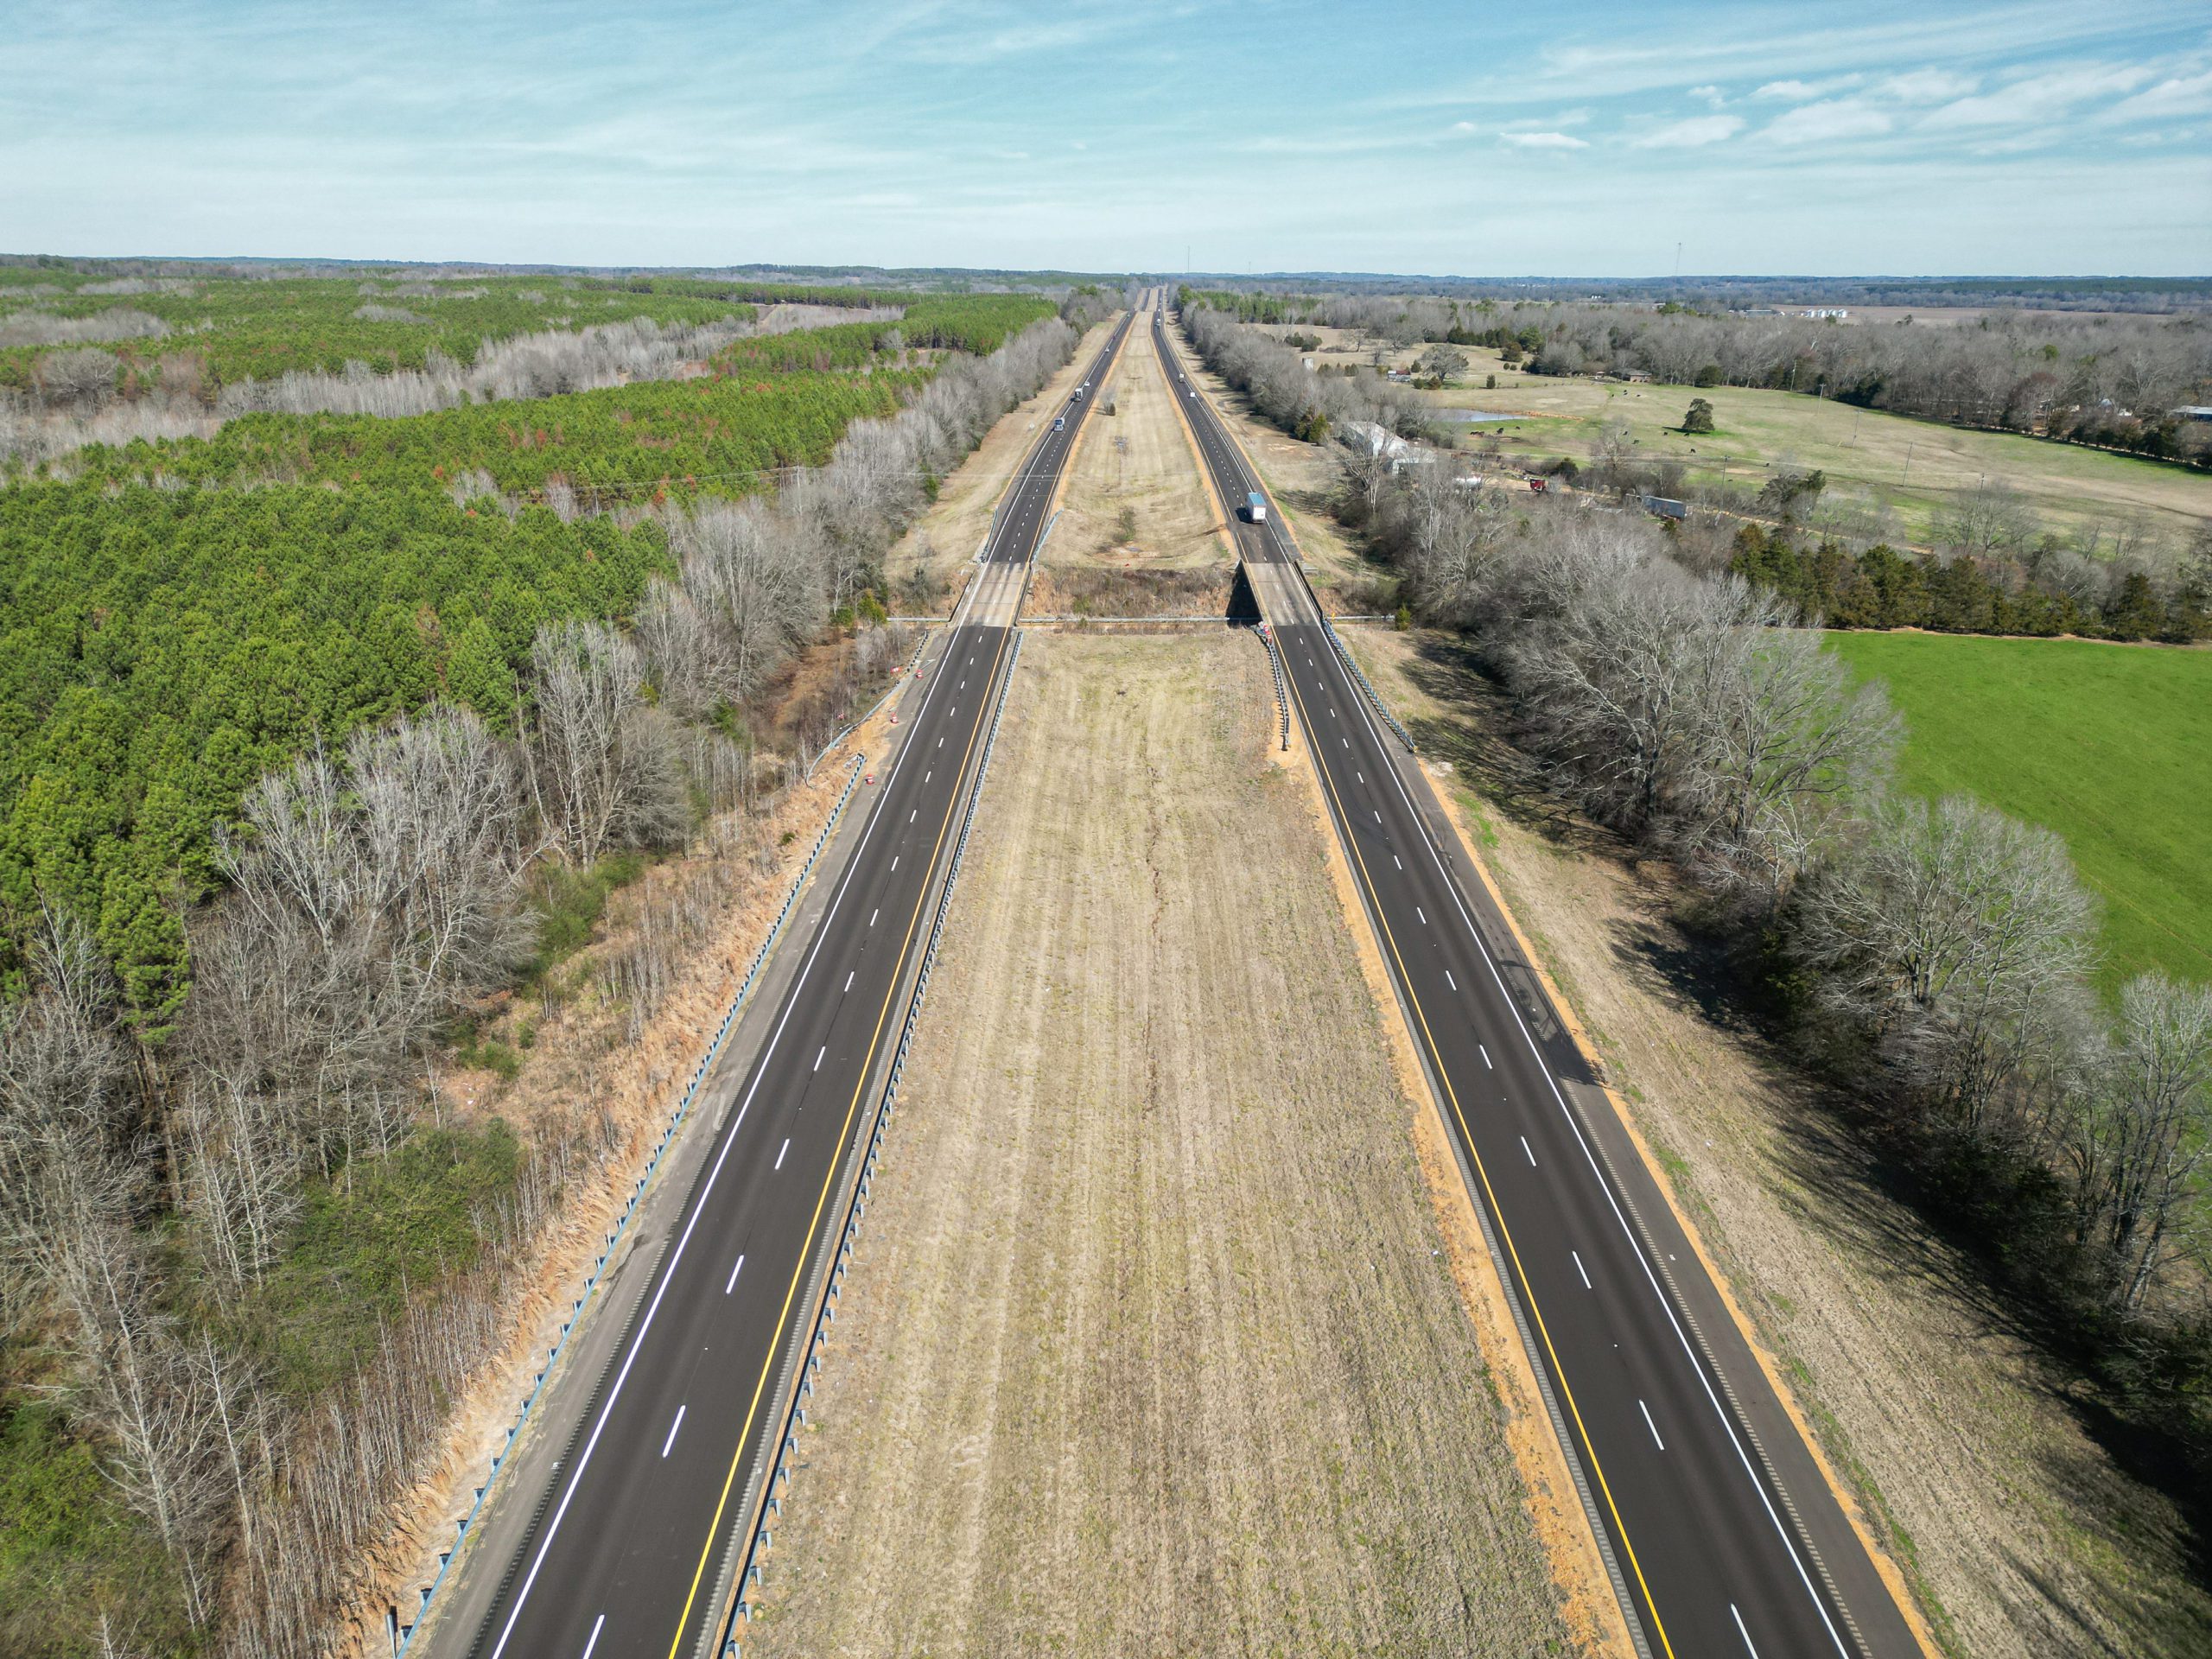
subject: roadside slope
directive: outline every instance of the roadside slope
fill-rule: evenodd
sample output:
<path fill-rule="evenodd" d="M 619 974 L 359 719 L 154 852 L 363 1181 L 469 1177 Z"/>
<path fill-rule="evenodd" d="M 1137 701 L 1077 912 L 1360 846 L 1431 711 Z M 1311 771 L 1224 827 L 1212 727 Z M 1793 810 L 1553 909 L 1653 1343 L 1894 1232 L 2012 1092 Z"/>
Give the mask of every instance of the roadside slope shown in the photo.
<path fill-rule="evenodd" d="M 1974 1272 L 1909 1207 L 1884 1191 L 1870 1156 L 1819 1103 L 1814 1085 L 1747 1031 L 1716 1023 L 1700 947 L 1672 919 L 1670 890 L 1548 804 L 1531 772 L 1484 724 L 1500 711 L 1440 636 L 1354 626 L 1345 638 L 1382 693 L 1415 732 L 1438 785 L 1586 1031 L 1688 1217 L 1880 1541 L 1907 1571 L 1947 1652 L 1972 1656 L 2198 1655 L 2212 1633 L 2212 1601 L 2191 1578 L 2188 1531 L 2167 1500 L 2127 1477 L 2051 1389 L 2029 1344 L 1980 1294 Z"/>
<path fill-rule="evenodd" d="M 884 569 L 891 587 L 890 608 L 902 615 L 950 615 L 1001 499 L 1049 416 L 1059 411 L 1113 331 L 1110 318 L 1085 332 L 1068 361 L 1036 395 L 999 420 L 976 448 L 943 485 L 930 507 L 905 533 L 885 557 Z"/>
<path fill-rule="evenodd" d="M 1109 639 L 1031 634 L 1013 688 L 992 780 L 823 1382 L 815 1397 L 747 1653 L 1532 1653 L 1567 1650 L 1548 1572 L 1415 1157 L 1412 1125 L 1298 779 L 1268 758 L 1274 715 L 1267 661 L 1251 638 Z"/>

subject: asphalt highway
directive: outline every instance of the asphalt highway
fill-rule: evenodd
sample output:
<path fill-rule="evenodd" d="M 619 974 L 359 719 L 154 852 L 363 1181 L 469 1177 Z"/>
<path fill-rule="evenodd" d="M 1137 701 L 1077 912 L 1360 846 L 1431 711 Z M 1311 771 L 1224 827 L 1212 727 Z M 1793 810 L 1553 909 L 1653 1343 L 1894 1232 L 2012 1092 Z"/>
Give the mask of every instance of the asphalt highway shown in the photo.
<path fill-rule="evenodd" d="M 696 1652 L 720 1628 L 728 1587 L 720 1582 L 732 1540 L 757 1522 L 747 1508 L 755 1471 L 783 1427 L 775 1402 L 803 1321 L 811 1320 L 810 1278 L 839 1223 L 835 1199 L 899 1033 L 939 869 L 949 855 L 1010 650 L 1014 607 L 1067 457 L 1130 321 L 1125 316 L 1087 370 L 1090 394 L 1057 410 L 1016 474 L 982 550 L 983 570 L 900 710 L 906 739 L 856 803 L 867 814 L 861 835 L 811 939 L 792 936 L 780 949 L 805 953 L 741 1085 L 732 1093 L 667 1248 L 530 1523 L 468 1650 L 484 1659 L 674 1659 Z"/>
<path fill-rule="evenodd" d="M 1155 341 L 1277 638 L 1298 720 L 1319 760 L 1329 810 L 1477 1204 L 1619 1599 L 1646 1652 L 1682 1658 L 1729 1655 L 1777 1659 L 1918 1654 L 1920 1649 L 1869 1555 L 1624 1134 L 1589 1068 L 1453 837 L 1422 773 L 1373 712 L 1330 638 L 1274 510 L 1261 525 L 1242 521 L 1241 505 L 1262 486 L 1155 310 Z"/>

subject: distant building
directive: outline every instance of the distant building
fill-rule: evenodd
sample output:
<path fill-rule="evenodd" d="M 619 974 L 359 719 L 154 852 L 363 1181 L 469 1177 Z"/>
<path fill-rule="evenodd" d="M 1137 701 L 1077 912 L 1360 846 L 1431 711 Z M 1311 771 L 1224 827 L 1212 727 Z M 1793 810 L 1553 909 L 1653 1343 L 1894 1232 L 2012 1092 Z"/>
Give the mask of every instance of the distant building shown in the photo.
<path fill-rule="evenodd" d="M 2186 421 L 2200 423 L 2212 423 L 2212 406 L 2200 405 L 2189 405 L 2174 409 L 2171 412 L 2175 418 Z"/>
<path fill-rule="evenodd" d="M 1812 308 L 1804 309 L 1799 314 L 1802 318 L 1812 320 L 1842 320 L 1847 318 L 1849 313 L 1847 308 Z"/>
<path fill-rule="evenodd" d="M 1341 439 L 1350 447 L 1363 450 L 1369 456 L 1396 459 L 1408 453 L 1412 447 L 1406 440 L 1390 432 L 1376 422 L 1346 422 L 1338 430 Z"/>
<path fill-rule="evenodd" d="M 1688 509 L 1684 501 L 1645 493 L 1641 498 L 1641 504 L 1647 512 L 1663 518 L 1682 520 L 1687 519 Z"/>
<path fill-rule="evenodd" d="M 1436 458 L 1435 454 L 1371 422 L 1350 422 L 1337 429 L 1344 444 L 1371 457 L 1387 458 L 1394 474 L 1408 466 L 1430 465 Z"/>

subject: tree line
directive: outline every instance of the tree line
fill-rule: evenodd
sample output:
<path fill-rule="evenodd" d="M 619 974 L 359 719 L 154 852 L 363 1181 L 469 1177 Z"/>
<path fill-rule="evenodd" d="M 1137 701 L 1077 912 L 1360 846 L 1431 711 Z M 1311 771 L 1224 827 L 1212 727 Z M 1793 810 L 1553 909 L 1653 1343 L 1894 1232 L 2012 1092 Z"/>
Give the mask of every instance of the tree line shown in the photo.
<path fill-rule="evenodd" d="M 2173 1434 L 2200 1472 L 2212 1456 L 2212 1308 L 2204 1296 L 2212 1197 L 2212 988 L 2145 975 L 2102 1007 L 2091 989 L 2096 908 L 2056 836 L 1962 797 L 1922 802 L 1891 786 L 1901 727 L 1878 686 L 1857 684 L 1789 594 L 1720 564 L 1687 563 L 1681 545 L 1649 520 L 1530 504 L 1511 510 L 1458 486 L 1443 468 L 1372 468 L 1356 450 L 1347 464 L 1344 511 L 1392 565 L 1415 613 L 1459 632 L 1512 706 L 1516 736 L 1551 790 L 1680 873 L 1696 898 L 1694 922 L 1732 954 L 1742 989 L 1812 1070 L 1859 1100 L 1868 1131 L 1898 1160 L 1931 1212 L 1979 1245 L 1994 1278 L 2054 1329 L 2061 1352 L 2136 1427 Z"/>
<path fill-rule="evenodd" d="M 1929 521 L 1933 551 L 1917 554 L 1875 538 L 1866 524 L 1856 547 L 1826 526 L 1820 511 L 1827 480 L 1822 471 L 1790 466 L 1775 467 L 1756 492 L 1687 488 L 1681 461 L 1640 461 L 1626 420 L 1606 421 L 1586 467 L 1567 456 L 1536 463 L 1534 472 L 1569 479 L 1587 491 L 1612 493 L 1627 506 L 1647 496 L 1707 500 L 1726 511 L 1673 522 L 1669 533 L 1706 547 L 1731 534 L 1737 574 L 1778 590 L 1831 626 L 1850 628 L 1921 627 L 1940 632 L 2099 638 L 2189 644 L 2212 634 L 2212 530 L 2201 529 L 2188 547 L 2174 550 L 2145 513 L 2115 514 L 2066 534 L 2043 530 L 2027 500 L 2001 480 L 1988 480 L 1946 499 Z M 1694 399 L 1685 429 L 1709 429 L 1709 411 Z"/>
<path fill-rule="evenodd" d="M 2053 312 L 2003 311 L 1967 322 L 1849 323 L 1663 303 L 1656 307 L 1338 296 L 1306 302 L 1300 317 L 1348 327 L 1399 348 L 1426 340 L 1485 346 L 1535 374 L 1647 374 L 1662 382 L 1694 386 L 1730 385 L 1792 391 L 1953 424 L 2026 433 L 2204 467 L 2212 466 L 2212 424 L 2177 417 L 2174 410 L 2212 399 L 2212 323 L 2198 314 L 2104 317 Z"/>
<path fill-rule="evenodd" d="M 1179 312 L 1179 321 L 1203 360 L 1234 388 L 1245 395 L 1265 419 L 1299 437 L 1315 442 L 1354 426 L 1370 426 L 1386 432 L 1418 431 L 1425 420 L 1426 408 L 1409 392 L 1363 369 L 1343 374 L 1318 373 L 1307 368 L 1300 354 L 1281 341 L 1239 325 L 1232 315 L 1198 303 L 1194 296 L 1192 306 Z"/>
<path fill-rule="evenodd" d="M 890 416 L 928 378 L 928 368 L 886 369 L 865 374 L 798 372 L 653 381 L 532 401 L 472 404 L 404 419 L 370 415 L 246 415 L 228 422 L 213 437 L 88 447 L 52 468 L 86 481 L 226 486 L 276 482 L 437 492 L 458 479 L 481 475 L 492 490 L 541 497 L 556 481 L 577 494 L 634 501 L 658 494 L 745 493 L 772 485 L 777 469 L 819 463 L 853 420 Z"/>
<path fill-rule="evenodd" d="M 474 276 L 461 279 L 218 276 L 178 280 L 72 283 L 17 296 L 22 307 L 0 318 L 0 385 L 22 394 L 59 391 L 52 348 L 92 339 L 113 344 L 106 372 L 129 389 L 188 379 L 190 391 L 211 399 L 222 387 L 246 379 L 268 380 L 290 372 L 337 373 L 356 360 L 375 372 L 424 368 L 433 353 L 466 366 L 474 363 L 485 345 L 526 334 L 645 319 L 665 327 L 696 327 L 755 315 L 751 303 L 698 292 L 655 292 L 592 277 Z"/>
<path fill-rule="evenodd" d="M 505 1338 L 501 1266 L 610 1144 L 607 1121 L 587 1109 L 532 1135 L 425 1127 L 426 1077 L 486 995 L 518 982 L 625 855 L 684 843 L 704 817 L 755 805 L 780 671 L 876 583 L 890 543 L 990 426 L 1068 360 L 1075 331 L 1050 317 L 984 358 L 955 356 L 888 416 L 852 421 L 820 464 L 790 474 L 772 497 L 661 506 L 637 521 L 466 510 L 439 493 L 378 487 L 165 490 L 86 482 L 0 489 L 7 843 L 0 872 L 0 1461 L 35 1388 L 39 1478 L 83 1452 L 166 1575 L 118 1586 L 67 1553 L 42 1568 L 25 1651 L 316 1653 L 348 1565 L 423 1466 L 454 1395 Z M 607 993 L 646 1005 L 668 980 L 667 941 L 606 966 Z M 878 628 L 850 642 L 846 674 L 880 681 L 906 643 Z"/>
<path fill-rule="evenodd" d="M 728 375 L 753 372 L 832 371 L 866 367 L 883 359 L 897 359 L 911 348 L 938 348 L 988 355 L 1021 328 L 1055 313 L 1052 301 L 1017 296 L 984 296 L 924 301 L 905 308 L 896 321 L 836 325 L 780 335 L 745 337 L 719 349 L 709 361 L 715 373 Z"/>
<path fill-rule="evenodd" d="M 83 344 L 40 358 L 30 394 L 0 390 L 0 470 L 33 470 L 89 444 L 120 448 L 137 442 L 212 436 L 231 420 L 251 413 L 333 414 L 402 418 L 488 401 L 537 398 L 682 377 L 741 341 L 750 353 L 724 355 L 720 372 L 851 369 L 901 354 L 910 344 L 988 354 L 1019 327 L 1051 313 L 1050 302 L 1004 296 L 944 296 L 918 302 L 906 330 L 856 324 L 794 329 L 781 314 L 757 317 L 748 305 L 709 321 L 664 325 L 649 316 L 518 334 L 478 343 L 473 361 L 457 360 L 434 345 L 425 350 L 419 367 L 381 367 L 352 358 L 341 371 L 289 369 L 271 378 L 210 382 L 194 357 L 170 353 L 149 372 L 119 364 L 110 353 Z M 111 310 L 67 326 L 90 328 L 119 315 Z M 905 308 L 888 308 L 890 321 L 903 316 Z"/>
<path fill-rule="evenodd" d="M 1829 627 L 1853 629 L 1921 628 L 1936 632 L 2049 637 L 2063 635 L 2187 645 L 2212 638 L 2212 540 L 2198 547 L 2174 575 L 2161 579 L 2145 569 L 2092 561 L 2056 549 L 2037 549 L 2019 558 L 1906 554 L 1878 543 L 1853 553 L 1831 537 L 1815 541 L 1754 523 L 1738 529 L 1728 569 L 1782 597 L 1805 615 L 1819 617 Z"/>

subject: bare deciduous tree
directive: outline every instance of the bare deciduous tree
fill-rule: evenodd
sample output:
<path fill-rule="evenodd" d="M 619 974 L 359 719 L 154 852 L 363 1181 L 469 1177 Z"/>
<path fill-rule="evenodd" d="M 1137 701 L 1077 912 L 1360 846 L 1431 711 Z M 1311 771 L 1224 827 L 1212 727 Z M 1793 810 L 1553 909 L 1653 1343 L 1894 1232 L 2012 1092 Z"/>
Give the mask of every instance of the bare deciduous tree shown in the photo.
<path fill-rule="evenodd" d="M 2107 1058 L 2077 1119 L 2067 1154 L 2075 1174 L 2079 1230 L 2109 1259 L 2112 1298 L 2123 1309 L 2139 1310 L 2163 1268 L 2186 1253 L 2200 1235 L 2209 1159 L 2212 1159 L 2212 988 L 2179 984 L 2156 975 L 2136 978 L 2123 988 L 2120 1026 Z"/>
<path fill-rule="evenodd" d="M 408 1126 L 405 1062 L 461 1003 L 503 980 L 528 938 L 512 899 L 526 859 L 514 762 L 472 713 L 434 707 L 420 716 L 353 739 L 342 768 L 319 749 L 248 793 L 241 833 L 218 833 L 216 855 L 232 890 L 192 931 L 196 980 L 185 1030 L 200 1092 L 187 1105 L 186 1161 L 215 1185 L 194 1202 L 221 1240 L 218 1258 L 244 1266 L 255 1225 L 238 1209 L 243 1194 L 259 1193 L 250 1209 L 282 1211 L 286 1147 L 326 1169 L 353 1147 L 389 1146 Z M 277 1135 L 275 1148 L 238 1137 Z"/>
<path fill-rule="evenodd" d="M 2024 548 L 2034 538 L 2037 526 L 2034 512 L 2018 493 L 2000 480 L 1991 480 L 1954 498 L 1938 515 L 1934 529 L 1936 541 L 1959 553 L 1986 557 L 2008 555 Z"/>
<path fill-rule="evenodd" d="M 752 502 L 704 506 L 675 524 L 671 538 L 681 562 L 678 584 L 656 583 L 641 613 L 639 632 L 664 692 L 677 707 L 695 715 L 711 711 L 718 703 L 740 704 L 754 695 L 800 643 L 819 631 L 825 615 L 823 577 L 802 543 L 787 533 L 771 509 Z"/>
<path fill-rule="evenodd" d="M 66 1267 L 54 1287 L 70 1319 L 73 1402 L 104 1432 L 112 1449 L 102 1467 L 129 1506 L 149 1522 L 178 1569 L 189 1618 L 195 1628 L 205 1622 L 210 1605 L 206 1560 L 226 1499 L 216 1398 L 168 1318 L 158 1311 L 156 1276 L 145 1243 L 132 1232 L 127 1218 L 86 1215 L 75 1220 Z"/>
<path fill-rule="evenodd" d="M 116 995 L 104 959 L 89 931 L 64 913 L 44 916 L 30 963 L 35 989 L 27 999 L 0 1007 L 0 1332 L 13 1329 L 70 1265 L 67 1258 L 86 1217 L 128 1218 L 143 1184 L 143 1147 L 134 1127 L 135 1092 L 126 1046 L 115 1024 Z"/>
<path fill-rule="evenodd" d="M 683 820 L 683 798 L 664 725 L 644 702 L 644 658 L 635 646 L 606 625 L 571 620 L 543 626 L 532 646 L 532 683 L 535 715 L 530 737 L 531 773 L 543 816 L 570 861 L 587 866 L 615 847 L 657 844 L 680 832 Z"/>
<path fill-rule="evenodd" d="M 2013 1139 L 2030 1149 L 2050 1130 L 2044 1092 L 2069 1066 L 2086 1020 L 2084 985 L 2094 911 L 2056 835 L 2012 819 L 1969 798 L 1948 797 L 1931 807 L 1916 799 L 1891 802 L 1869 832 L 1802 890 L 1796 912 L 1800 956 L 1821 971 L 1826 993 L 1865 1023 L 1912 1093 L 1927 1099 L 1961 1134 Z"/>

